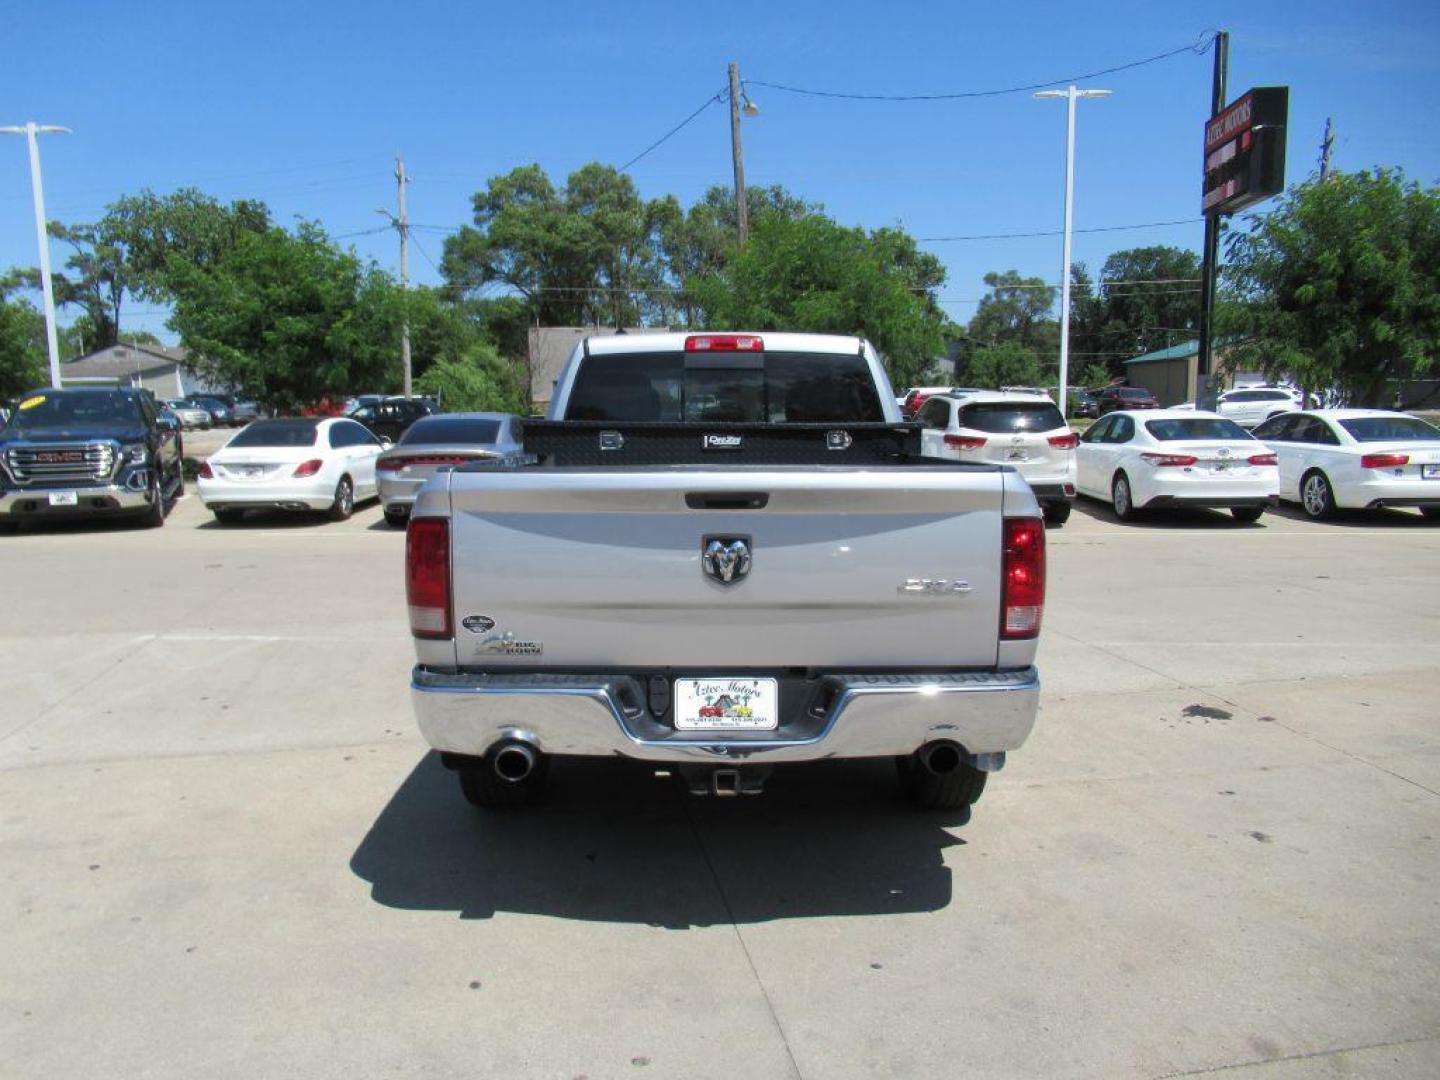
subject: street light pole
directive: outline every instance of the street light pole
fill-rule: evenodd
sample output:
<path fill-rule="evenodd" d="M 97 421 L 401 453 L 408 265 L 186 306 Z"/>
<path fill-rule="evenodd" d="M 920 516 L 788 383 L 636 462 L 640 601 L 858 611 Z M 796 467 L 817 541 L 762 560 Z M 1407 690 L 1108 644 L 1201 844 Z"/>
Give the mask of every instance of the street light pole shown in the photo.
<path fill-rule="evenodd" d="M 739 242 L 743 245 L 748 238 L 749 227 L 748 214 L 748 199 L 746 190 L 740 129 L 741 123 L 741 89 L 737 63 L 730 63 L 728 68 L 730 92 L 730 113 L 732 144 L 732 152 Z"/>
<path fill-rule="evenodd" d="M 61 126 L 43 125 L 31 121 L 22 126 L 0 127 L 0 133 L 23 134 L 28 138 L 33 197 L 39 252 L 39 258 L 51 384 L 57 388 L 61 385 L 58 338 L 50 263 L 42 178 L 37 138 L 39 133 L 71 133 L 69 129 Z"/>
<path fill-rule="evenodd" d="M 1057 402 L 1063 417 L 1068 413 L 1068 375 L 1071 280 L 1074 157 L 1076 102 L 1078 98 L 1099 98 L 1112 95 L 1110 90 L 1080 90 L 1072 83 L 1066 90 L 1041 91 L 1034 94 L 1035 99 L 1065 98 L 1067 102 L 1067 128 L 1064 208 L 1060 351 L 1059 356 L 1059 382 Z"/>

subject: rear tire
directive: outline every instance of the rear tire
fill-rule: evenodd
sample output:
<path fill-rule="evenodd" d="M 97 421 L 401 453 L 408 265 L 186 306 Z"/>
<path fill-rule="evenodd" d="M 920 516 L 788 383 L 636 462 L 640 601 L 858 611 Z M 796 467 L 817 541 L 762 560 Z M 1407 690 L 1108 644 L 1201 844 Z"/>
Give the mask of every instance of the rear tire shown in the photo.
<path fill-rule="evenodd" d="M 406 528 L 409 515 L 405 512 L 398 512 L 387 509 L 383 512 L 385 520 L 388 525 L 395 528 Z"/>
<path fill-rule="evenodd" d="M 1263 514 L 1265 509 L 1264 507 L 1231 507 L 1231 513 L 1235 520 L 1240 523 L 1253 523 L 1259 520 Z"/>
<path fill-rule="evenodd" d="M 532 771 L 523 780 L 511 781 L 498 776 L 488 758 L 475 765 L 461 768 L 457 773 L 462 794 L 466 801 L 473 806 L 489 809 L 526 806 L 536 803 L 543 795 L 548 775 L 549 760 L 539 755 Z"/>
<path fill-rule="evenodd" d="M 1112 481 L 1112 504 L 1116 516 L 1120 521 L 1131 522 L 1135 520 L 1137 512 L 1133 502 L 1133 495 L 1128 478 L 1124 472 L 1118 472 Z"/>
<path fill-rule="evenodd" d="M 902 790 L 910 801 L 919 808 L 934 810 L 967 810 L 980 798 L 986 783 L 987 773 L 963 762 L 950 772 L 938 775 L 926 770 L 913 755 L 895 758 Z"/>
<path fill-rule="evenodd" d="M 327 513 L 330 521 L 341 522 L 347 520 L 352 516 L 354 507 L 353 486 L 349 476 L 343 476 L 337 484 L 334 500 Z"/>
<path fill-rule="evenodd" d="M 1308 517 L 1315 520 L 1322 520 L 1333 516 L 1335 509 L 1333 490 L 1326 475 L 1317 469 L 1303 476 L 1299 488 L 1302 508 Z"/>
<path fill-rule="evenodd" d="M 1052 503 L 1043 507 L 1043 514 L 1045 522 L 1052 525 L 1063 525 L 1070 517 L 1072 506 L 1067 500 L 1066 502 Z"/>

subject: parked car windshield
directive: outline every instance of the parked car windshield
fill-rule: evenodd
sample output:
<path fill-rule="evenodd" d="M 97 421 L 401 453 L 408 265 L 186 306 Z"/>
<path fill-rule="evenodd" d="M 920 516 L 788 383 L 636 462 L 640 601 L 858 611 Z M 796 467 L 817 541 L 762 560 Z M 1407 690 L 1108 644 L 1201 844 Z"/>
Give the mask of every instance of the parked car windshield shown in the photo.
<path fill-rule="evenodd" d="M 1122 387 L 1118 388 L 1116 392 L 1120 397 L 1132 399 L 1148 399 L 1154 396 L 1151 391 L 1141 388 Z"/>
<path fill-rule="evenodd" d="M 139 405 L 133 395 L 116 391 L 100 390 L 32 394 L 20 400 L 7 426 L 11 431 L 31 431 L 56 428 L 68 428 L 119 423 L 138 424 L 144 422 Z"/>
<path fill-rule="evenodd" d="M 1156 439 L 1162 441 L 1173 441 L 1209 439 L 1250 441 L 1253 437 L 1233 421 L 1221 418 L 1198 417 L 1178 419 L 1161 419 L 1145 421 L 1146 430 Z"/>
<path fill-rule="evenodd" d="M 569 399 L 566 416 L 576 420 L 736 422 L 879 422 L 885 417 L 865 359 L 858 355 L 790 353 L 741 354 L 665 353 L 591 355 L 582 363 Z"/>
<path fill-rule="evenodd" d="M 1000 433 L 1053 430 L 1064 426 L 1065 422 L 1057 407 L 1051 403 L 1038 401 L 1033 403 L 1025 402 L 987 402 L 967 405 L 961 408 L 959 424 L 963 427 L 991 433 Z"/>
<path fill-rule="evenodd" d="M 1357 442 L 1403 441 L 1440 441 L 1440 429 L 1415 417 L 1405 416 L 1367 417 L 1340 419 L 1339 423 Z"/>
<path fill-rule="evenodd" d="M 498 440 L 500 421 L 462 418 L 435 417 L 419 420 L 408 429 L 400 441 L 400 445 L 481 444 L 491 444 Z"/>
<path fill-rule="evenodd" d="M 252 423 L 230 440 L 228 447 L 306 447 L 316 444 L 318 422 L 314 420 L 294 419 L 288 420 L 263 421 Z"/>

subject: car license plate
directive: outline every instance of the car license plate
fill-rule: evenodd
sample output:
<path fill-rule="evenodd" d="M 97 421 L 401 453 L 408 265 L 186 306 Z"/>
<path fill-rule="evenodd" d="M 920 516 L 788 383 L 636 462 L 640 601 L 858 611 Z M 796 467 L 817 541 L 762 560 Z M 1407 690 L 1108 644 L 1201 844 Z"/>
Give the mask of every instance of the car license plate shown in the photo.
<path fill-rule="evenodd" d="M 78 506 L 78 493 L 74 491 L 53 491 L 48 493 L 48 501 L 50 506 Z"/>
<path fill-rule="evenodd" d="M 263 466 L 244 466 L 241 471 L 243 477 L 252 479 L 260 477 L 264 475 L 265 470 Z"/>
<path fill-rule="evenodd" d="M 1028 454 L 1023 450 L 1012 450 L 1007 455 L 1007 461 L 1018 461 L 1022 462 L 1028 460 Z"/>
<path fill-rule="evenodd" d="M 1421 466 L 1422 479 L 1440 479 L 1440 464 L 1426 464 Z"/>
<path fill-rule="evenodd" d="M 674 703 L 675 729 L 680 730 L 772 730 L 778 726 L 778 698 L 777 681 L 772 678 L 746 679 L 715 678 L 711 679 L 676 679 L 675 684 Z"/>

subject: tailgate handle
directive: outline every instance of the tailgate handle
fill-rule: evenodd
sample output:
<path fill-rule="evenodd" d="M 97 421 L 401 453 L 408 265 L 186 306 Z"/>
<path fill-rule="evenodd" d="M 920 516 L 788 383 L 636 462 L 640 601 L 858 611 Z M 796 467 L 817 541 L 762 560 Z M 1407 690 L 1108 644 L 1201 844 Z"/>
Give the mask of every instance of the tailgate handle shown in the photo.
<path fill-rule="evenodd" d="M 688 492 L 685 497 L 687 507 L 696 510 L 734 510 L 763 509 L 768 505 L 769 493 L 765 492 Z"/>

